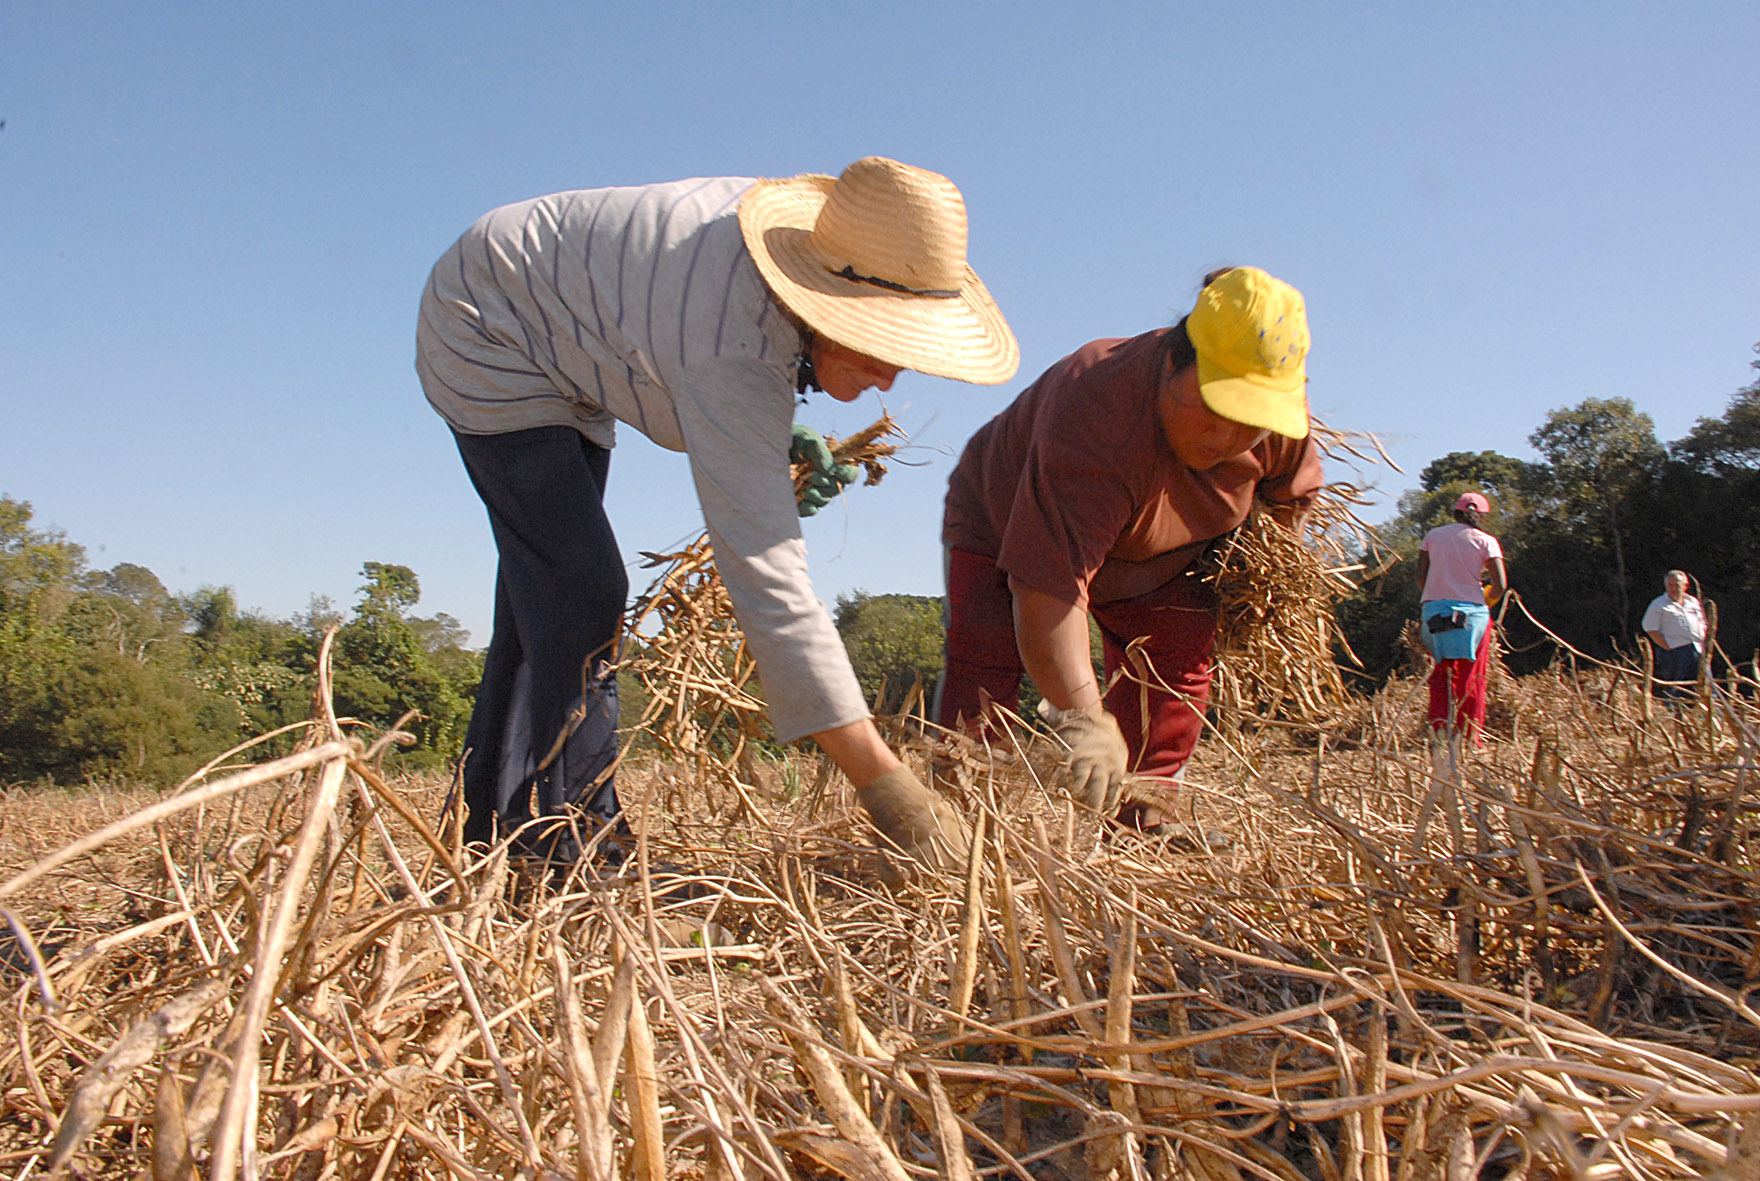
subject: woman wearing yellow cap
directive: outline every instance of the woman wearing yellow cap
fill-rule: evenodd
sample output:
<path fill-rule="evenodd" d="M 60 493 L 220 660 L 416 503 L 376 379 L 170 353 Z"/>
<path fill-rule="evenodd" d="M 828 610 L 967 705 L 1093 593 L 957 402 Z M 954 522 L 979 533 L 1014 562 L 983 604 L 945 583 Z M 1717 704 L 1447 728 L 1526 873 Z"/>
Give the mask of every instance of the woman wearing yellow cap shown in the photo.
<path fill-rule="evenodd" d="M 1321 466 L 1310 437 L 1304 371 L 1309 340 L 1303 300 L 1298 290 L 1257 268 L 1239 266 L 1208 276 L 1191 313 L 1176 325 L 1135 337 L 1094 341 L 1055 364 L 970 440 L 951 479 L 944 520 L 948 589 L 946 663 L 935 711 L 941 725 L 981 727 L 984 701 L 1014 709 L 1021 673 L 1031 676 L 1043 699 L 1041 713 L 1068 745 L 1069 790 L 1089 806 L 1139 827 L 1154 828 L 1162 818 L 1140 802 L 1120 800 L 1128 774 L 1174 780 L 1195 748 L 1209 689 L 1216 617 L 1213 591 L 1189 572 L 1207 544 L 1242 523 L 1257 498 L 1291 521 L 1311 504 L 1322 483 Z M 1089 648 L 1089 615 L 1100 627 L 1109 692 L 1095 679 Z M 1118 677 L 1130 663 L 1137 675 Z"/>
<path fill-rule="evenodd" d="M 984 384 L 1008 380 L 1018 366 L 1018 347 L 998 308 L 966 261 L 967 210 L 946 176 L 871 156 L 834 177 L 716 178 L 560 193 L 489 212 L 439 259 L 420 303 L 417 368 L 426 396 L 452 429 L 467 471 L 486 506 L 499 553 L 494 632 L 467 737 L 462 777 L 467 841 L 510 835 L 538 854 L 572 857 L 565 817 L 582 812 L 603 822 L 616 817 L 616 680 L 607 674 L 629 585 L 602 501 L 616 423 L 687 455 L 719 569 L 762 678 L 777 738 L 814 737 L 857 787 L 862 802 L 890 842 L 928 863 L 952 863 L 963 839 L 959 817 L 924 788 L 879 737 L 839 637 L 810 583 L 789 465 L 796 394 L 813 387 L 847 402 L 872 386 L 885 391 L 902 368 Z"/>

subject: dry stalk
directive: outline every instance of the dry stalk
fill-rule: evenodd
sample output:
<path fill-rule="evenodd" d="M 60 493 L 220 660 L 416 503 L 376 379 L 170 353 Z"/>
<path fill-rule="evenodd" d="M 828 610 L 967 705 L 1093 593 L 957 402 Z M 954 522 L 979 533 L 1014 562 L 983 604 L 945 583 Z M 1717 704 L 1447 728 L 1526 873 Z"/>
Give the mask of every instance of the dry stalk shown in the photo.
<path fill-rule="evenodd" d="M 1354 509 L 1369 503 L 1362 488 L 1351 482 L 1334 482 L 1325 486 L 1298 525 L 1255 503 L 1245 523 L 1209 548 L 1194 571 L 1213 587 L 1219 606 L 1211 702 L 1230 718 L 1282 719 L 1318 729 L 1332 728 L 1351 715 L 1335 652 L 1355 661 L 1334 619 L 1334 604 L 1357 590 L 1360 578 L 1382 573 L 1394 559 L 1380 548 L 1374 529 L 1357 518 Z M 1373 463 L 1367 449 L 1392 466 L 1374 436 L 1339 431 L 1315 423 L 1315 442 L 1330 460 L 1342 456 Z"/>
<path fill-rule="evenodd" d="M 753 799 L 768 823 L 706 841 L 685 821 L 726 786 L 676 763 L 624 767 L 619 789 L 647 820 L 637 874 L 548 876 L 437 841 L 428 822 L 445 786 L 388 780 L 322 720 L 301 758 L 190 785 L 163 805 L 70 828 L 66 848 L 11 869 L 5 902 L 38 945 L 56 1012 L 20 956 L 0 1054 L 0 1149 L 19 1171 L 55 1160 L 82 1177 L 208 1175 L 219 1163 L 278 1177 L 731 1176 L 780 1180 L 824 1167 L 851 1176 L 1085 1176 L 1091 1160 L 1128 1176 L 1405 1179 L 1479 1175 L 1688 1177 L 1753 1173 L 1760 1036 L 1749 999 L 1760 973 L 1760 893 L 1752 865 L 1755 708 L 1723 701 L 1715 736 L 1697 711 L 1640 713 L 1640 681 L 1561 669 L 1513 684 L 1509 709 L 1523 735 L 1465 752 L 1455 785 L 1413 840 L 1429 783 L 1416 682 L 1398 681 L 1358 709 L 1350 740 L 1293 723 L 1203 747 L 1188 779 L 1189 826 L 1174 842 L 1095 834 L 1013 748 L 973 752 L 961 802 L 985 824 L 965 873 L 888 890 L 853 848 L 849 801 Z M 1475 916 L 1467 979 L 1456 979 L 1464 914 Z"/>
<path fill-rule="evenodd" d="M 734 793 L 740 810 L 755 819 L 761 811 L 748 794 L 751 776 L 744 766 L 748 745 L 767 736 L 762 701 L 752 689 L 756 671 L 731 601 L 717 571 L 707 533 L 680 551 L 664 554 L 643 552 L 644 567 L 660 570 L 647 590 L 636 600 L 626 618 L 623 665 L 641 684 L 648 699 L 629 731 L 649 735 L 664 753 L 694 767 L 699 775 L 714 778 Z M 903 434 L 888 414 L 846 438 L 825 439 L 836 462 L 861 468 L 864 486 L 880 483 Z M 811 468 L 802 462 L 793 470 L 797 493 L 804 489 Z"/>

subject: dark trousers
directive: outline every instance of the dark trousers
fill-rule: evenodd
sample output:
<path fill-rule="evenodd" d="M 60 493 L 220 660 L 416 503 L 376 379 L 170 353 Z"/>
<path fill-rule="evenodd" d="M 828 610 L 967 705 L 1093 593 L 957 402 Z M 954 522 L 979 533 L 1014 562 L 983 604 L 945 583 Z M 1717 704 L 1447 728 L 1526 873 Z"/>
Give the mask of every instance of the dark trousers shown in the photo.
<path fill-rule="evenodd" d="M 468 810 L 464 840 L 489 841 L 516 831 L 535 817 L 566 815 L 570 808 L 582 808 L 602 823 L 619 813 L 613 775 L 617 754 L 618 701 L 615 675 L 604 666 L 613 659 L 629 586 L 627 574 L 602 502 L 610 454 L 569 427 L 545 427 L 494 435 L 454 435 L 467 471 L 486 508 L 499 555 L 493 629 L 465 745 L 461 790 Z M 566 839 L 535 825 L 523 834 L 523 845 L 556 854 Z"/>
<path fill-rule="evenodd" d="M 1692 697 L 1699 673 L 1700 657 L 1697 648 L 1689 643 L 1676 648 L 1656 650 L 1653 663 L 1654 695 L 1666 699 L 1685 699 Z"/>
<path fill-rule="evenodd" d="M 1197 579 L 1180 575 L 1161 588 L 1139 598 L 1090 606 L 1102 638 L 1104 674 L 1108 682 L 1125 670 L 1104 697 L 1105 708 L 1115 716 L 1128 746 L 1132 770 L 1142 776 L 1172 778 L 1185 766 L 1200 736 L 1211 680 L 1216 624 L 1216 600 L 1211 588 Z M 948 548 L 945 661 L 935 705 L 936 723 L 948 728 L 980 722 L 985 700 L 1013 713 L 1023 672 L 1013 618 L 1013 597 L 1006 574 L 987 557 Z"/>

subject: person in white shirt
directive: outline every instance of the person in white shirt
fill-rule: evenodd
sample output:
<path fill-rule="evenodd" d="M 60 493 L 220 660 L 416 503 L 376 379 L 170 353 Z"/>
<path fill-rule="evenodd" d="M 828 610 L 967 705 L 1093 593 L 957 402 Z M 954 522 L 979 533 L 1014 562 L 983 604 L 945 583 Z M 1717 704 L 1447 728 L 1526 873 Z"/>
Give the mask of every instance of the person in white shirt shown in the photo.
<path fill-rule="evenodd" d="M 885 391 L 904 368 L 986 385 L 1007 381 L 1019 367 L 1019 346 L 997 306 L 966 260 L 967 216 L 961 193 L 945 176 L 875 156 L 852 163 L 839 177 L 715 178 L 560 193 L 503 207 L 483 216 L 437 262 L 421 300 L 416 367 L 427 399 L 448 424 L 489 516 L 499 556 L 494 629 L 469 729 L 461 777 L 467 842 L 516 835 L 528 852 L 565 861 L 577 856 L 566 824 L 529 822 L 583 811 L 603 824 L 620 811 L 613 783 L 618 715 L 615 677 L 609 673 L 629 584 L 602 501 L 616 422 L 687 456 L 721 576 L 756 661 L 778 741 L 812 736 L 856 786 L 860 800 L 889 843 L 929 865 L 959 862 L 966 840 L 959 814 L 921 784 L 879 737 L 837 631 L 810 584 L 790 466 L 795 398 L 811 387 L 850 402 L 870 387 Z"/>
<path fill-rule="evenodd" d="M 1706 620 L 1700 599 L 1687 593 L 1689 578 L 1682 570 L 1671 570 L 1664 576 L 1665 593 L 1652 600 L 1643 616 L 1642 627 L 1654 649 L 1654 693 L 1661 698 L 1679 698 L 1688 695 L 1684 687 L 1697 681 L 1707 630 Z"/>
<path fill-rule="evenodd" d="M 1507 588 L 1507 574 L 1499 540 L 1480 527 L 1491 506 L 1481 493 L 1469 492 L 1458 497 L 1453 511 L 1454 523 L 1429 530 L 1421 542 L 1417 571 L 1421 592 L 1421 638 L 1436 661 L 1429 680 L 1429 721 L 1433 731 L 1477 735 L 1485 719 L 1490 643 L 1489 604 L 1499 600 Z"/>

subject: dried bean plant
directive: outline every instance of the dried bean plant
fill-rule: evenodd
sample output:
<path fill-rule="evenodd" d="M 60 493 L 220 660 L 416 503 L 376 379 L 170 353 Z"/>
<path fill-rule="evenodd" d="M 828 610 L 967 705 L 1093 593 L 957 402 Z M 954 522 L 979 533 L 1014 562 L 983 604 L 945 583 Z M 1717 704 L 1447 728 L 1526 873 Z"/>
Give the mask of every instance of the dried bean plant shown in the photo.
<path fill-rule="evenodd" d="M 292 757 L 209 775 L 20 869 L 0 889 L 15 935 L 9 1048 L 0 1059 L 0 1159 L 16 1178 L 62 1169 L 82 1177 L 980 1177 L 1358 1178 L 1751 1176 L 1760 1163 L 1760 1015 L 1752 1008 L 1760 903 L 1750 857 L 1755 717 L 1740 700 L 1720 701 L 1716 746 L 1692 710 L 1643 717 L 1635 681 L 1609 685 L 1558 674 L 1523 679 L 1515 735 L 1466 758 L 1425 832 L 1418 813 L 1431 779 L 1411 684 L 1396 684 L 1370 704 L 1355 744 L 1298 751 L 1267 729 L 1244 760 L 1210 747 L 1190 785 L 1199 823 L 1189 841 L 1102 840 L 1019 763 L 1001 758 L 962 795 L 976 850 L 965 872 L 889 890 L 875 878 L 846 790 L 823 802 L 764 800 L 769 824 L 704 842 L 690 812 L 657 814 L 672 768 L 626 769 L 624 785 L 644 841 L 621 876 L 537 874 L 443 836 L 424 821 L 441 787 L 389 783 L 377 767 L 390 735 L 367 742 L 326 718 Z"/>
<path fill-rule="evenodd" d="M 1673 708 L 1651 705 L 1641 669 L 1576 669 L 1565 662 L 1511 686 L 1507 726 L 1445 768 L 1425 750 L 1421 680 L 1400 680 L 1353 704 L 1348 732 L 1286 722 L 1204 744 L 1187 782 L 1187 824 L 1172 840 L 1114 832 L 1044 785 L 1018 751 L 990 751 L 956 795 L 974 835 L 965 871 L 885 886 L 848 787 L 832 776 L 813 795 L 749 786 L 760 824 L 711 825 L 720 785 L 691 750 L 621 770 L 620 787 L 641 840 L 622 872 L 533 867 L 457 841 L 455 823 L 434 824 L 445 784 L 388 778 L 381 765 L 397 734 L 367 734 L 323 711 L 292 756 L 252 766 L 236 750 L 167 797 L 115 816 L 114 802 L 7 795 L 9 877 L 0 884 L 12 988 L 0 1053 L 0 1168 L 6 1177 L 323 1178 L 1142 1178 L 1395 1180 L 1760 1177 L 1759 891 L 1754 859 L 1760 719 L 1748 698 L 1713 691 Z M 31 846 L 33 805 L 45 820 L 84 834 Z M 716 692 L 736 704 L 747 683 L 732 673 Z"/>
<path fill-rule="evenodd" d="M 701 775 L 718 778 L 739 793 L 756 778 L 746 760 L 748 744 L 766 735 L 762 702 L 752 690 L 756 670 L 726 589 L 714 565 L 712 546 L 706 533 L 679 553 L 643 553 L 646 567 L 660 570 L 647 591 L 637 599 L 627 619 L 623 667 L 637 679 L 647 698 L 632 728 L 648 735 L 671 757 L 689 761 Z M 860 468 L 864 487 L 878 484 L 887 472 L 886 460 L 896 452 L 903 434 L 888 414 L 848 437 L 826 439 L 835 462 Z M 811 471 L 807 464 L 794 464 L 796 492 L 803 491 Z"/>
<path fill-rule="evenodd" d="M 1347 696 L 1335 652 L 1341 649 L 1354 661 L 1334 618 L 1334 605 L 1357 590 L 1359 576 L 1382 573 L 1393 559 L 1354 510 L 1370 503 L 1363 487 L 1348 481 L 1326 483 L 1300 523 L 1286 520 L 1257 503 L 1244 523 L 1206 551 L 1195 573 L 1213 586 L 1218 602 L 1218 625 L 1211 700 L 1222 714 L 1231 718 L 1278 719 L 1325 727 L 1348 715 Z M 1394 466 L 1374 436 L 1341 431 L 1316 423 L 1312 430 L 1318 448 L 1328 462 L 1381 463 Z"/>

